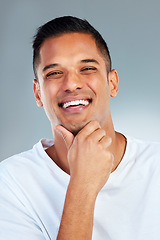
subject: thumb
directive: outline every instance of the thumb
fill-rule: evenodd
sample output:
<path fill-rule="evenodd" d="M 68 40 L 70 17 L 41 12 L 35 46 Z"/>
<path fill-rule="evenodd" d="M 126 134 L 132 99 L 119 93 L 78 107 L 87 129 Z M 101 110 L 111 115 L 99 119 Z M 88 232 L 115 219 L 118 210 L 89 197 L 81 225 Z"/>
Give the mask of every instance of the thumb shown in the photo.
<path fill-rule="evenodd" d="M 74 139 L 74 135 L 69 131 L 67 129 L 60 125 L 58 125 L 55 127 L 55 131 L 61 135 L 66 145 L 67 149 L 68 149 L 70 148 L 72 144 Z"/>

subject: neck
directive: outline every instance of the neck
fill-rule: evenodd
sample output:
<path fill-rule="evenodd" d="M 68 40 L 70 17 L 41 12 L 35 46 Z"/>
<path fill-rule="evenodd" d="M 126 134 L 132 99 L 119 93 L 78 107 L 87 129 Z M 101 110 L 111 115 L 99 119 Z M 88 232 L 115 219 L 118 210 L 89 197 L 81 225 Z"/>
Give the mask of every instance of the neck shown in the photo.
<path fill-rule="evenodd" d="M 124 155 L 126 148 L 126 138 L 121 133 L 115 132 L 115 136 L 114 141 L 110 148 L 110 150 L 114 156 L 114 162 L 112 170 L 112 172 L 115 171 L 122 159 Z"/>
<path fill-rule="evenodd" d="M 55 131 L 54 132 L 54 145 L 47 149 L 46 151 L 50 158 L 64 171 L 68 174 L 70 174 L 69 164 L 67 158 L 68 150 L 64 140 L 61 134 Z M 111 128 L 107 130 L 107 135 L 112 138 L 112 143 L 109 149 L 114 156 L 114 164 L 112 169 L 112 173 L 115 170 L 121 161 L 124 155 L 126 146 L 126 139 L 123 135 L 119 133 L 114 131 L 114 128 Z"/>

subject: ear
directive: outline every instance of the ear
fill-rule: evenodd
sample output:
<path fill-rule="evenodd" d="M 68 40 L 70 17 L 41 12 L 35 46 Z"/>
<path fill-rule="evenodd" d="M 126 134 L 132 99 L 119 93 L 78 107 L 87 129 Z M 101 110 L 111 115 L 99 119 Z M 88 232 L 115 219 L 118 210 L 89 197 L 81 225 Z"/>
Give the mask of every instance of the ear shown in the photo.
<path fill-rule="evenodd" d="M 43 105 L 42 101 L 41 100 L 41 95 L 39 82 L 35 79 L 33 81 L 33 89 L 36 101 L 38 107 L 42 107 Z"/>
<path fill-rule="evenodd" d="M 113 70 L 112 69 L 108 75 L 108 78 L 110 90 L 110 95 L 111 97 L 115 97 L 117 95 L 119 88 L 119 79 L 117 71 L 114 69 Z"/>

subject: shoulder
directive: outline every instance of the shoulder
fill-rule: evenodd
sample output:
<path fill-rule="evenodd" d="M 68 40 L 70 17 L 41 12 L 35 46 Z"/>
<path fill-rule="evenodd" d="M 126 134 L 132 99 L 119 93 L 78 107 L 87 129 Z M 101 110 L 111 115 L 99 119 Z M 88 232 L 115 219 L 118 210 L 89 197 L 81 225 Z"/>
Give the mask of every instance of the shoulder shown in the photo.
<path fill-rule="evenodd" d="M 131 137 L 127 137 L 127 139 L 128 147 L 133 149 L 134 151 L 134 148 L 137 152 L 137 153 L 141 154 L 144 153 L 142 154 L 153 155 L 151 156 L 155 155 L 160 154 L 160 142 L 155 142 L 149 141 L 138 139 Z"/>
<path fill-rule="evenodd" d="M 138 139 L 131 137 L 127 137 L 127 146 L 126 150 L 128 157 L 130 156 L 134 161 L 140 163 L 138 164 L 148 165 L 157 166 L 158 164 L 160 168 L 160 142 L 154 142 Z"/>
<path fill-rule="evenodd" d="M 41 140 L 33 146 L 33 148 L 29 150 L 12 156 L 4 160 L 0 163 L 0 177 L 5 177 L 21 175 L 30 174 L 38 168 L 43 168 L 44 163 L 47 156 L 45 152 L 45 148 L 47 148 L 48 140 L 44 139 Z"/>

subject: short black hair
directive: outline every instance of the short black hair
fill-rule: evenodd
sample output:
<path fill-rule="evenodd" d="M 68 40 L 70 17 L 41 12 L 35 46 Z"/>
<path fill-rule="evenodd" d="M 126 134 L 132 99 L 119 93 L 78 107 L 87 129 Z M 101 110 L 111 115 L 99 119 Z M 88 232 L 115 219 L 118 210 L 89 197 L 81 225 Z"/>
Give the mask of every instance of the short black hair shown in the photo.
<path fill-rule="evenodd" d="M 56 18 L 50 21 L 38 28 L 36 35 L 34 36 L 33 45 L 33 68 L 36 79 L 38 80 L 37 71 L 37 67 L 40 62 L 40 48 L 44 41 L 49 38 L 51 37 L 55 37 L 68 33 L 74 33 L 76 32 L 81 33 L 85 33 L 91 35 L 95 41 L 97 47 L 103 56 L 106 62 L 106 66 L 107 72 L 108 74 L 111 70 L 111 59 L 108 47 L 105 41 L 101 35 L 87 20 L 83 20 L 79 18 L 71 16 L 65 16 L 57 18 Z"/>

